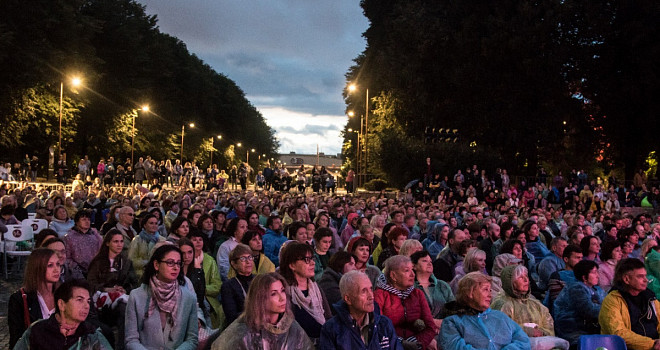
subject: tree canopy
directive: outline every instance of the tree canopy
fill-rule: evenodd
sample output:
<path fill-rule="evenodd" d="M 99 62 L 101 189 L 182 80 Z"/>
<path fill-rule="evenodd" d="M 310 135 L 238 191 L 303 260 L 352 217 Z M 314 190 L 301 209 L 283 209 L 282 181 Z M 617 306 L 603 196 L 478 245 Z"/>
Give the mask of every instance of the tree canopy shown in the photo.
<path fill-rule="evenodd" d="M 58 144 L 60 87 L 63 87 L 62 147 L 70 159 L 88 155 L 95 158 L 109 156 L 130 157 L 132 123 L 137 110 L 144 104 L 150 105 L 150 112 L 140 111 L 135 119 L 135 155 L 151 155 L 154 159 L 179 158 L 182 125 L 186 125 L 184 160 L 207 161 L 211 147 L 219 150 L 214 162 L 230 162 L 223 154 L 230 144 L 240 142 L 270 156 L 275 153 L 278 146 L 272 129 L 266 125 L 265 119 L 246 98 L 244 93 L 231 79 L 217 72 L 189 51 L 181 40 L 161 32 L 157 25 L 157 17 L 146 14 L 145 7 L 132 0 L 39 0 L 31 1 L 7 0 L 0 3 L 0 122 L 3 126 L 0 147 L 7 158 L 18 160 L 26 153 L 47 157 L 47 148 Z M 83 84 L 75 89 L 69 82 L 74 75 L 82 77 Z M 210 138 L 221 134 L 224 138 L 211 143 Z M 186 126 L 190 123 L 196 123 L 194 130 Z"/>
<path fill-rule="evenodd" d="M 423 173 L 424 158 L 432 157 L 437 167 L 452 171 L 478 162 L 482 168 L 506 167 L 513 174 L 526 175 L 535 173 L 539 165 L 555 170 L 584 169 L 604 175 L 615 169 L 631 174 L 657 146 L 656 136 L 660 130 L 657 117 L 658 65 L 660 5 L 656 2 L 619 0 L 586 2 L 574 0 L 536 1 L 495 1 L 362 0 L 361 5 L 371 25 L 364 34 L 368 45 L 346 74 L 347 84 L 357 84 L 356 92 L 344 91 L 348 111 L 365 115 L 365 92 L 369 88 L 369 171 L 399 185 Z M 459 142 L 425 143 L 425 130 L 458 129 Z M 346 128 L 360 130 L 360 118 L 350 118 Z M 354 158 L 355 149 L 345 146 L 345 157 Z M 356 137 L 345 132 L 345 142 Z"/>

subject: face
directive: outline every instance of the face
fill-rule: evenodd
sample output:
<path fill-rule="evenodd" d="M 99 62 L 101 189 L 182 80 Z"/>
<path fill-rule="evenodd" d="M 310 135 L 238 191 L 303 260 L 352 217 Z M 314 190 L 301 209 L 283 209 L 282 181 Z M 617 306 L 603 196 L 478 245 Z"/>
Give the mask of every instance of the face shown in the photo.
<path fill-rule="evenodd" d="M 538 237 L 539 233 L 539 232 L 537 224 L 532 224 L 529 230 L 529 235 L 531 239 L 534 239 Z"/>
<path fill-rule="evenodd" d="M 276 231 L 280 230 L 281 226 L 281 219 L 279 218 L 277 218 L 272 220 L 272 224 L 271 229 L 275 231 Z"/>
<path fill-rule="evenodd" d="M 490 283 L 481 283 L 471 291 L 470 300 L 470 306 L 479 311 L 483 311 L 487 310 L 490 306 L 492 296 L 491 295 L 491 287 Z"/>
<path fill-rule="evenodd" d="M 247 221 L 240 219 L 237 225 L 237 228 L 234 234 L 234 237 L 239 241 L 241 240 L 248 228 Z"/>
<path fill-rule="evenodd" d="M 298 241 L 300 243 L 306 243 L 307 239 L 307 230 L 305 227 L 301 227 L 296 231 L 295 240 Z"/>
<path fill-rule="evenodd" d="M 145 223 L 144 227 L 143 227 L 146 232 L 150 234 L 154 234 L 158 229 L 158 222 L 156 218 L 151 218 Z"/>
<path fill-rule="evenodd" d="M 327 237 L 323 237 L 317 242 L 316 243 L 316 250 L 322 253 L 326 253 L 329 249 L 332 243 L 332 237 L 329 237 L 325 236 Z"/>
<path fill-rule="evenodd" d="M 58 305 L 63 317 L 78 323 L 85 321 L 89 313 L 90 303 L 89 304 L 90 297 L 89 293 L 86 289 L 74 287 L 72 291 L 72 298 L 65 302 L 61 299 L 57 301 Z"/>
<path fill-rule="evenodd" d="M 600 244 L 598 239 L 590 239 L 589 253 L 596 254 L 600 253 Z"/>
<path fill-rule="evenodd" d="M 160 261 L 154 261 L 154 267 L 157 272 L 156 277 L 163 282 L 170 283 L 176 280 L 179 274 L 181 269 L 182 259 L 181 255 L 176 251 L 171 251 L 166 254 L 163 257 Z"/>
<path fill-rule="evenodd" d="M 232 266 L 238 274 L 246 276 L 250 275 L 252 272 L 254 264 L 252 254 L 243 254 L 236 259 L 231 262 Z"/>
<path fill-rule="evenodd" d="M 519 240 L 520 240 L 524 246 L 526 243 L 526 238 L 524 234 L 525 233 L 522 233 L 515 238 Z"/>
<path fill-rule="evenodd" d="M 249 226 L 253 227 L 258 226 L 259 222 L 259 218 L 258 215 L 254 214 L 251 214 L 249 218 Z"/>
<path fill-rule="evenodd" d="M 91 221 L 90 218 L 82 216 L 75 225 L 78 226 L 78 228 L 85 232 L 89 229 L 91 225 Z"/>
<path fill-rule="evenodd" d="M 366 239 L 370 241 L 372 241 L 374 237 L 373 228 L 369 228 L 362 232 L 361 231 L 362 236 Z"/>
<path fill-rule="evenodd" d="M 45 279 L 47 283 L 56 283 L 59 281 L 61 270 L 60 258 L 59 258 L 58 254 L 54 254 L 49 258 L 46 269 L 46 274 Z"/>
<path fill-rule="evenodd" d="M 400 235 L 393 241 L 392 242 L 393 246 L 397 249 L 397 251 L 400 249 L 407 237 L 404 235 Z"/>
<path fill-rule="evenodd" d="M 486 265 L 486 259 L 485 255 L 477 255 L 476 260 L 475 258 L 477 265 L 478 265 L 480 270 L 481 270 L 485 269 Z"/>
<path fill-rule="evenodd" d="M 403 265 L 396 270 L 393 270 L 390 274 L 391 279 L 392 277 L 392 282 L 395 287 L 402 290 L 410 287 L 414 284 L 415 276 L 412 262 Z"/>
<path fill-rule="evenodd" d="M 368 261 L 370 253 L 369 250 L 370 250 L 368 246 L 365 245 L 357 247 L 354 251 L 354 253 L 358 259 L 358 263 L 364 264 Z"/>
<path fill-rule="evenodd" d="M 572 252 L 569 258 L 564 258 L 566 265 L 572 268 L 580 261 L 583 259 L 583 254 L 580 252 Z"/>
<path fill-rule="evenodd" d="M 356 270 L 357 270 L 355 260 L 351 257 L 350 261 L 344 265 L 344 266 L 342 270 L 342 274 L 345 274 L 351 271 Z"/>
<path fill-rule="evenodd" d="M 414 271 L 418 273 L 433 273 L 433 267 L 432 260 L 430 256 L 426 256 L 424 257 L 419 259 L 418 261 L 414 266 Z"/>
<path fill-rule="evenodd" d="M 60 265 L 64 264 L 66 260 L 66 249 L 63 243 L 59 242 L 55 242 L 50 244 L 46 247 L 46 248 L 50 249 L 56 252 Z"/>
<path fill-rule="evenodd" d="M 518 244 L 514 244 L 512 251 L 512 253 L 516 258 L 521 259 L 522 259 L 523 251 L 522 247 Z"/>
<path fill-rule="evenodd" d="M 262 240 L 261 236 L 259 234 L 255 234 L 249 242 L 249 244 L 250 248 L 254 251 L 261 251 L 263 247 Z"/>
<path fill-rule="evenodd" d="M 627 256 L 633 252 L 634 248 L 633 244 L 628 241 L 627 241 L 623 243 L 622 248 L 622 254 L 626 256 Z"/>
<path fill-rule="evenodd" d="M 312 255 L 309 251 L 305 258 L 298 260 L 294 263 L 290 264 L 290 267 L 294 274 L 302 278 L 311 278 L 314 276 L 314 272 L 315 262 Z"/>
<path fill-rule="evenodd" d="M 59 220 L 65 220 L 67 217 L 67 213 L 65 208 L 59 208 L 55 213 L 55 218 Z"/>
<path fill-rule="evenodd" d="M 621 260 L 622 256 L 622 248 L 620 247 L 616 247 L 616 248 L 612 250 L 611 256 L 613 260 L 617 261 Z"/>
<path fill-rule="evenodd" d="M 184 265 L 188 265 L 193 262 L 194 256 L 194 248 L 189 245 L 184 245 L 180 247 L 182 254 L 183 261 Z"/>
<path fill-rule="evenodd" d="M 372 284 L 367 276 L 361 276 L 358 280 L 356 284 L 353 288 L 351 293 L 344 296 L 345 302 L 349 305 L 349 309 L 352 309 L 358 312 L 370 313 L 374 311 L 374 297 L 372 289 Z"/>
<path fill-rule="evenodd" d="M 317 221 L 319 227 L 328 227 L 328 217 L 324 215 L 321 215 Z"/>
<path fill-rule="evenodd" d="M 202 223 L 202 229 L 205 231 L 209 231 L 213 230 L 214 224 L 212 218 L 206 218 Z"/>
<path fill-rule="evenodd" d="M 523 275 L 512 281 L 513 288 L 517 291 L 523 293 L 523 294 L 528 292 L 529 290 L 529 279 L 527 275 L 528 274 L 523 274 Z"/>
<path fill-rule="evenodd" d="M 116 255 L 120 254 L 122 251 L 124 246 L 123 241 L 123 236 L 120 234 L 115 234 L 108 243 L 105 244 L 108 246 L 110 252 Z"/>
<path fill-rule="evenodd" d="M 642 268 L 631 271 L 623 276 L 623 281 L 628 288 L 632 291 L 636 292 L 640 292 L 644 291 L 647 287 L 648 283 L 646 272 L 644 268 Z"/>
<path fill-rule="evenodd" d="M 311 237 L 313 237 L 315 230 L 316 229 L 314 224 L 313 223 L 309 223 L 311 224 L 306 225 L 307 237 L 311 239 Z"/>
<path fill-rule="evenodd" d="M 132 208 L 128 208 L 124 209 L 121 209 L 120 213 L 119 218 L 120 223 L 124 226 L 128 226 L 133 222 L 134 212 Z"/>
<path fill-rule="evenodd" d="M 271 314 L 280 314 L 286 312 L 286 295 L 284 287 L 281 281 L 275 281 L 270 285 L 269 290 L 269 296 L 267 300 L 266 313 Z"/>
<path fill-rule="evenodd" d="M 588 275 L 583 277 L 583 280 L 585 284 L 591 287 L 598 285 L 599 280 L 598 271 L 597 267 L 594 267 L 589 273 Z"/>
<path fill-rule="evenodd" d="M 204 241 L 202 237 L 194 236 L 196 237 L 191 237 L 190 239 L 193 244 L 195 252 L 198 253 L 203 251 Z"/>
<path fill-rule="evenodd" d="M 568 246 L 568 242 L 567 242 L 563 240 L 559 240 L 552 250 L 557 256 L 561 257 L 563 254 L 564 249 Z"/>

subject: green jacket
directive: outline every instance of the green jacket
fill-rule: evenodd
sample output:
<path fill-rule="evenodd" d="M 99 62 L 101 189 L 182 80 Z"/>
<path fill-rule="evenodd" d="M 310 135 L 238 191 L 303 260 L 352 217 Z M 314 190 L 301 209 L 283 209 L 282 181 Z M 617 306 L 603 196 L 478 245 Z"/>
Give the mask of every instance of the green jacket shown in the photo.
<path fill-rule="evenodd" d="M 443 318 L 445 308 L 444 305 L 450 302 L 455 301 L 455 297 L 452 292 L 451 288 L 447 282 L 438 279 L 432 274 L 430 277 L 429 294 L 424 290 L 417 280 L 415 280 L 415 288 L 422 290 L 423 291 L 434 319 L 439 319 Z"/>
<path fill-rule="evenodd" d="M 211 307 L 211 322 L 213 328 L 220 328 L 224 323 L 224 318 L 225 318 L 221 303 L 217 298 L 220 293 L 222 282 L 220 277 L 215 259 L 206 253 L 204 253 L 202 264 L 202 268 L 204 272 L 206 288 L 206 299 Z"/>
<path fill-rule="evenodd" d="M 647 272 L 648 284 L 648 288 L 656 294 L 656 298 L 660 299 L 660 252 L 651 249 L 645 258 L 645 267 Z"/>

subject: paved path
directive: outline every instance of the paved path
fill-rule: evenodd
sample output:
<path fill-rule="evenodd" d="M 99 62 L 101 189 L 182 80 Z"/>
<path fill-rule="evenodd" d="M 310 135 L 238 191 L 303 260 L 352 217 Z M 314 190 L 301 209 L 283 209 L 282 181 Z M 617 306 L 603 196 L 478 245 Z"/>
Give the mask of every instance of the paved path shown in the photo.
<path fill-rule="evenodd" d="M 3 275 L 0 279 L 0 349 L 9 349 L 9 332 L 7 322 L 7 305 L 10 295 L 14 292 L 19 289 L 22 283 L 22 272 L 21 275 L 10 275 L 9 280 L 5 280 Z M 0 271 L 1 274 L 4 271 Z"/>

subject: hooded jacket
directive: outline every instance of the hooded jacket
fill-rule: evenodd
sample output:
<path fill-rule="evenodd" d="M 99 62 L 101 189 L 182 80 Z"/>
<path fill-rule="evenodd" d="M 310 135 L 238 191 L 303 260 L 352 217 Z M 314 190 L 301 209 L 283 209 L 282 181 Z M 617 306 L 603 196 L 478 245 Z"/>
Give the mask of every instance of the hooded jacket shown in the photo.
<path fill-rule="evenodd" d="M 554 336 L 554 322 L 547 308 L 531 294 L 529 289 L 524 293 L 518 291 L 513 288 L 513 273 L 516 266 L 508 266 L 503 269 L 501 275 L 502 287 L 504 292 L 497 297 L 491 304 L 492 309 L 501 311 L 511 318 L 515 322 L 522 327 L 523 323 L 536 323 L 539 329 L 543 332 L 543 336 Z"/>
<path fill-rule="evenodd" d="M 374 302 L 374 311 L 369 314 L 370 323 L 369 326 L 369 339 L 367 345 L 363 341 L 358 328 L 354 325 L 354 321 L 349 312 L 348 304 L 341 300 L 333 305 L 337 313 L 334 317 L 324 324 L 322 328 L 320 340 L 320 350 L 342 349 L 351 350 L 372 350 L 381 349 L 402 350 L 403 348 L 398 338 L 391 320 L 386 317 L 381 315 L 378 304 Z"/>
<path fill-rule="evenodd" d="M 660 252 L 654 250 L 652 248 L 645 258 L 645 267 L 647 272 L 648 284 L 648 288 L 656 294 L 656 298 L 660 297 Z"/>
<path fill-rule="evenodd" d="M 243 314 L 227 328 L 222 333 L 219 338 L 214 341 L 211 348 L 213 350 L 257 350 L 270 349 L 293 350 L 313 350 L 314 346 L 309 338 L 304 331 L 291 314 L 284 313 L 282 317 L 275 326 L 268 326 L 261 330 L 253 330 L 249 328 L 245 321 L 245 317 Z M 265 342 L 268 346 L 263 346 Z"/>
<path fill-rule="evenodd" d="M 604 293 L 599 286 L 589 287 L 585 284 L 581 282 L 575 282 L 564 287 L 557 298 L 554 303 L 554 311 L 555 329 L 557 336 L 568 340 L 572 345 L 577 344 L 580 335 L 591 334 L 592 330 L 588 329 L 588 325 L 598 322 L 598 317 L 603 299 Z"/>

